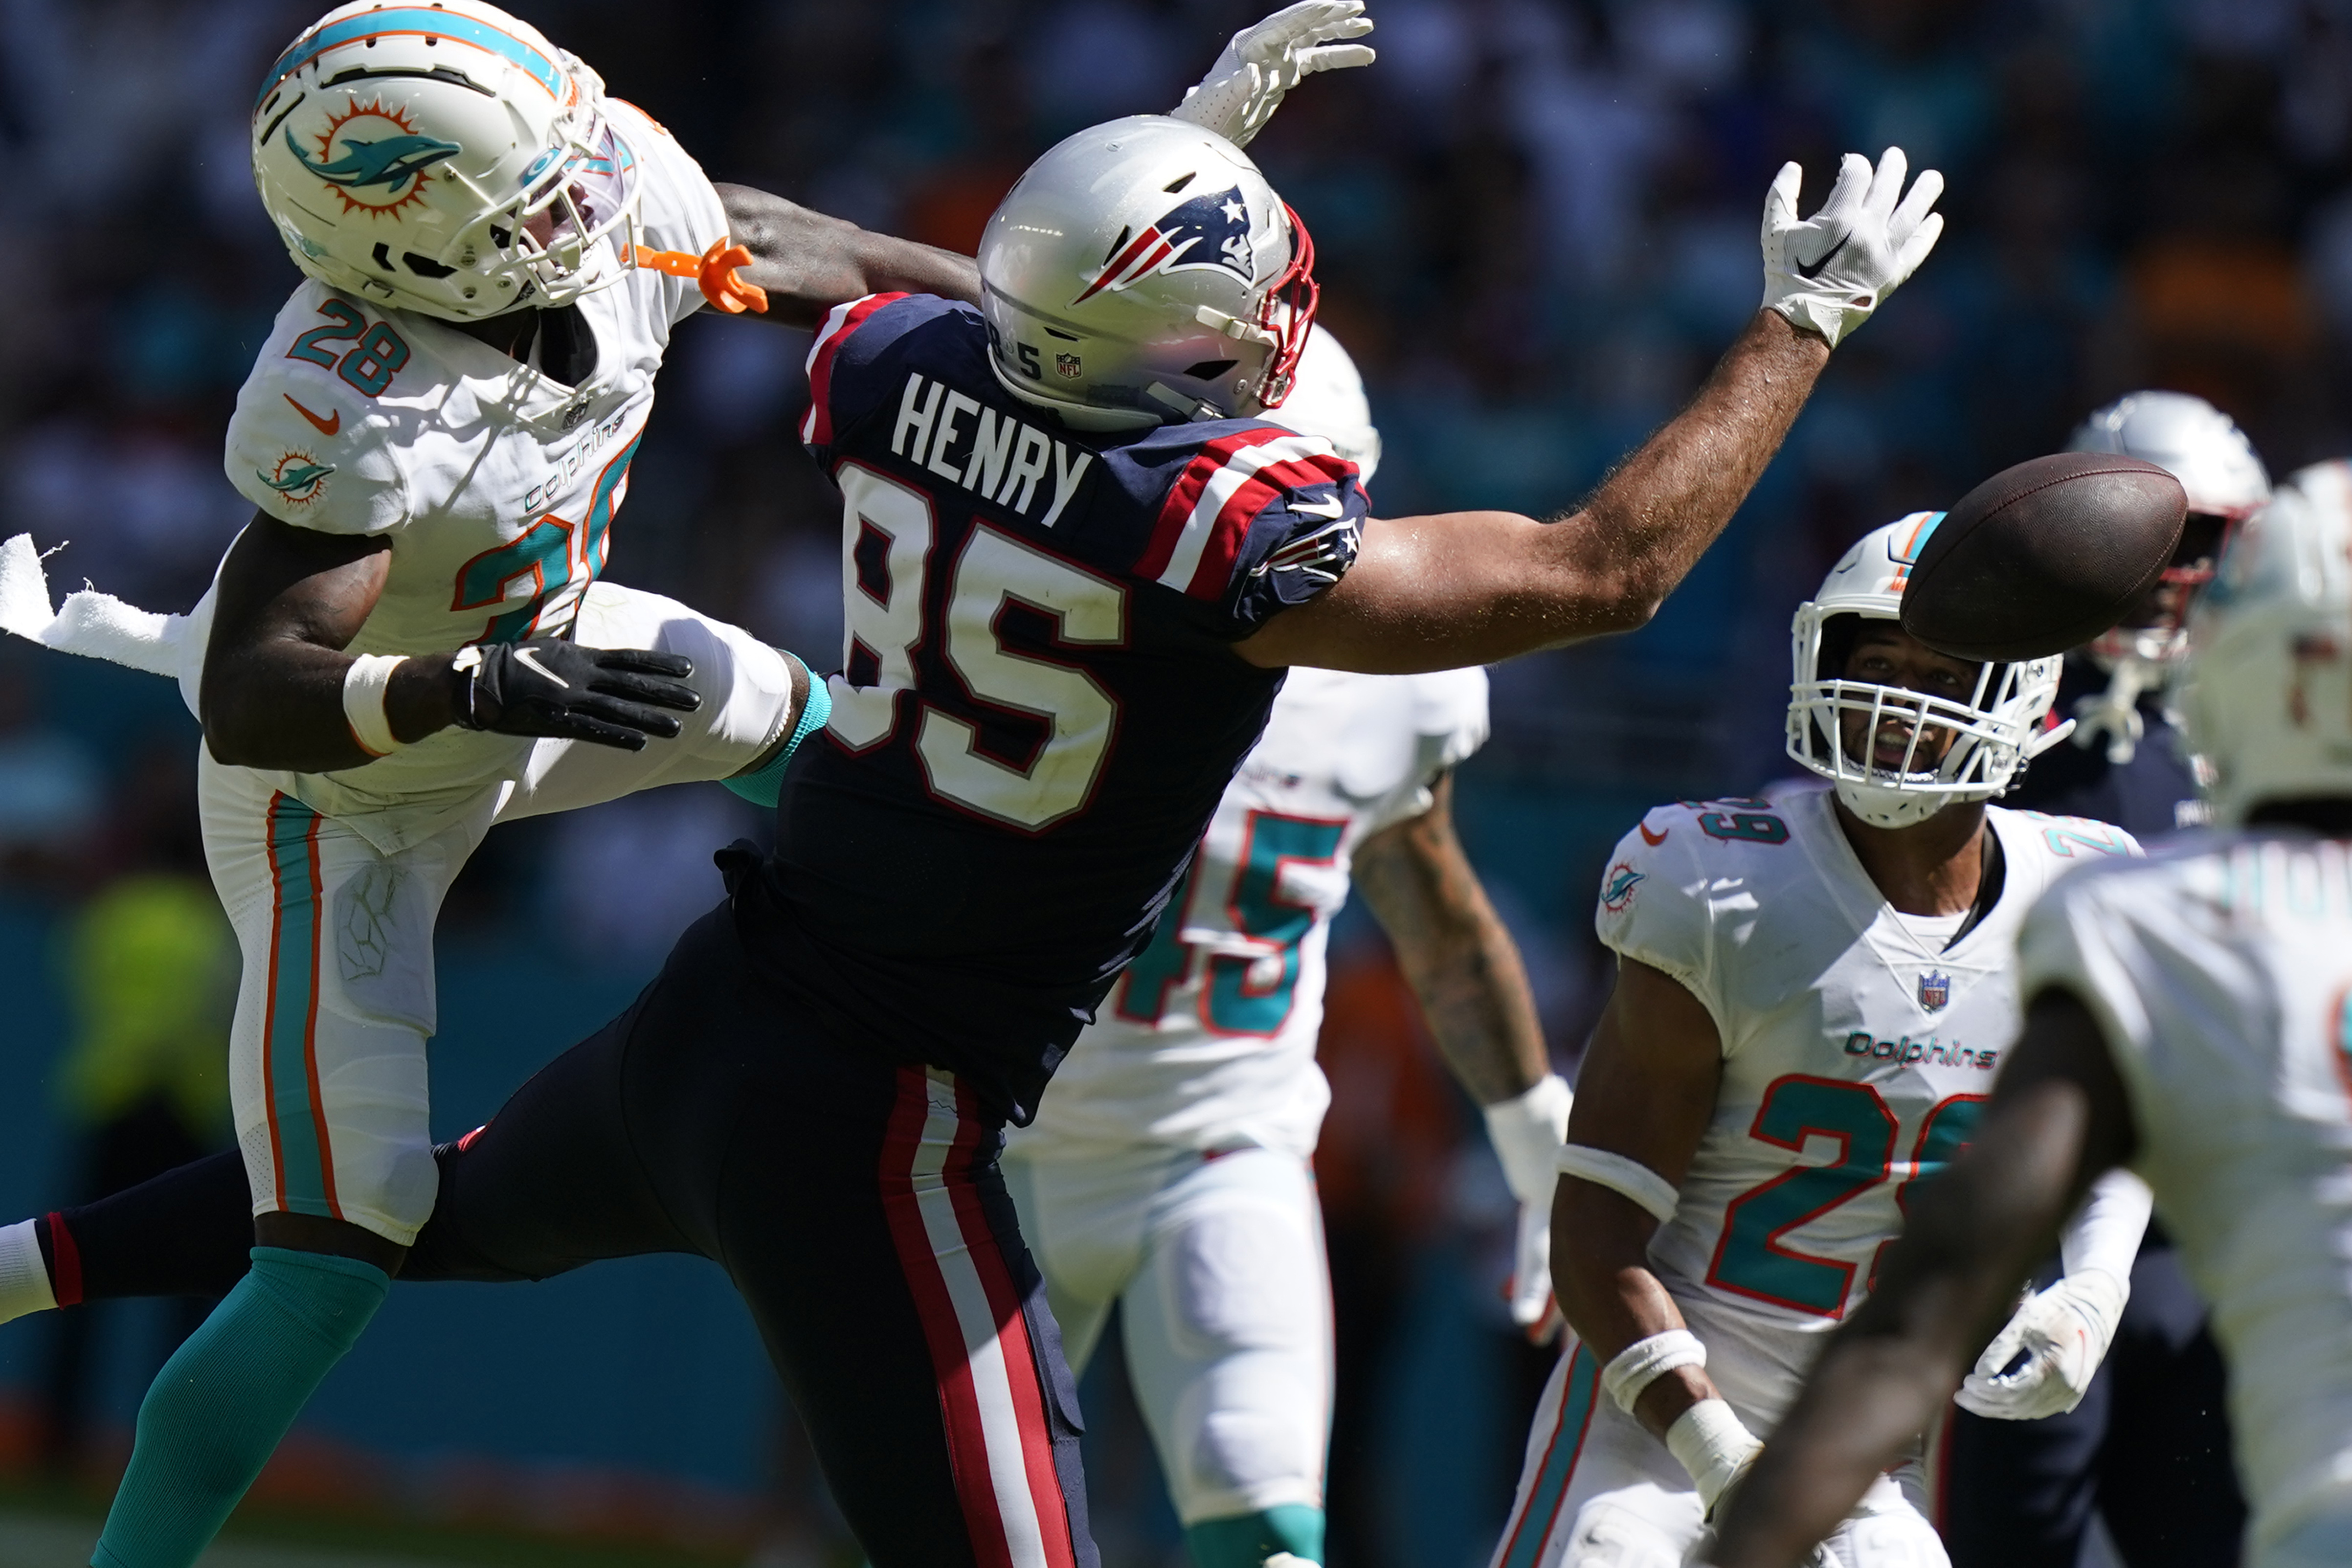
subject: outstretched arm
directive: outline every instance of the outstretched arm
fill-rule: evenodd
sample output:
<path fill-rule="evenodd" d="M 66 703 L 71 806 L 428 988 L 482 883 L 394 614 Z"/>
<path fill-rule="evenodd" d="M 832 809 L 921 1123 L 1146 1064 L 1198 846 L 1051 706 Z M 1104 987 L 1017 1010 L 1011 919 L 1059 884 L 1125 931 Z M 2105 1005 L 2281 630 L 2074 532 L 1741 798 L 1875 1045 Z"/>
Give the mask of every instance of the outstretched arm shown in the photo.
<path fill-rule="evenodd" d="M 1726 525 L 1782 441 L 1837 343 L 1920 264 L 1940 233 L 1940 174 L 1927 170 L 1903 193 L 1907 166 L 1900 149 L 1889 149 L 1876 167 L 1851 153 L 1822 210 L 1801 223 L 1794 216 L 1801 171 L 1786 164 L 1769 192 L 1762 226 L 1763 305 L 1686 408 L 1630 457 L 1580 510 L 1548 525 L 1510 512 L 1465 512 L 1366 523 L 1358 559 L 1338 584 L 1308 603 L 1276 615 L 1236 650 L 1259 666 L 1305 665 L 1376 672 L 1431 670 L 1486 662 L 1643 625 Z"/>
<path fill-rule="evenodd" d="M 981 296 L 977 266 L 972 258 L 922 244 L 874 233 L 749 186 L 716 184 L 725 208 L 730 238 L 751 250 L 751 265 L 738 270 L 741 280 L 766 290 L 766 318 L 786 326 L 813 328 L 835 305 L 876 292 L 929 293 L 977 304 Z"/>
<path fill-rule="evenodd" d="M 1759 310 L 1686 408 L 1612 473 L 1583 509 L 1553 523 L 1496 510 L 1368 521 L 1358 560 L 1338 584 L 1307 604 L 1283 612 L 1236 647 L 1244 658 L 1265 667 L 1304 665 L 1372 672 L 1419 672 L 1486 662 L 1643 626 L 1721 531 L 1777 449 L 1830 357 L 1829 343 L 1772 310 Z"/>
<path fill-rule="evenodd" d="M 1705 1560 L 1722 1568 L 1790 1568 L 1837 1526 L 1876 1477 L 1939 1415 L 1977 1352 L 2008 1314 L 2020 1282 L 2056 1240 L 2060 1227 L 2096 1176 L 2128 1159 L 2137 1141 L 2125 1092 L 2095 1019 L 2075 996 L 2054 989 L 2037 997 L 1974 1143 L 1948 1171 L 1921 1184 L 1875 1291 L 1832 1338 L 1801 1396 L 1728 1505 L 1718 1540 Z"/>

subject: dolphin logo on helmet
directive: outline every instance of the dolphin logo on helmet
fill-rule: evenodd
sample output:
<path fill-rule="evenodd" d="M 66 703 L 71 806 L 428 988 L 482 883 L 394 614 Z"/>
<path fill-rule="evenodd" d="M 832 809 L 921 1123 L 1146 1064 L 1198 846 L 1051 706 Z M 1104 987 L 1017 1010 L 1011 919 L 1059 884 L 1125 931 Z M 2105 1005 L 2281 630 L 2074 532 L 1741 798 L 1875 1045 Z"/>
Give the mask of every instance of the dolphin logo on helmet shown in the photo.
<path fill-rule="evenodd" d="M 331 163 L 315 163 L 303 153 L 290 131 L 284 133 L 288 149 L 308 172 L 334 184 L 355 187 L 381 184 L 392 190 L 437 163 L 458 154 L 462 150 L 457 144 L 418 134 L 406 134 L 373 141 L 348 138 L 343 142 L 344 156 Z"/>

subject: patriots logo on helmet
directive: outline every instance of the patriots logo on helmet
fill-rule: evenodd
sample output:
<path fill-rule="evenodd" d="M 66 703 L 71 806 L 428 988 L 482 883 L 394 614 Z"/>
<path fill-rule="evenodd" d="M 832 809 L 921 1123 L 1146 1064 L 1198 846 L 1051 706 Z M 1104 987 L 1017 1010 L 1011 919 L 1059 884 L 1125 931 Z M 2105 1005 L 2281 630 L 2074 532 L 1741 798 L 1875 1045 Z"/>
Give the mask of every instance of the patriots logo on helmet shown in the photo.
<path fill-rule="evenodd" d="M 1222 193 L 1199 196 L 1182 203 L 1133 237 L 1117 245 L 1100 274 L 1072 303 L 1079 303 L 1104 290 L 1120 291 L 1152 275 L 1188 269 L 1213 268 L 1227 270 L 1247 285 L 1255 281 L 1250 214 L 1237 184 Z"/>
<path fill-rule="evenodd" d="M 1923 1010 L 1931 1013 L 1940 1011 L 1948 1004 L 1950 992 L 1950 975 L 1932 969 L 1919 978 L 1917 988 L 1918 998 Z"/>

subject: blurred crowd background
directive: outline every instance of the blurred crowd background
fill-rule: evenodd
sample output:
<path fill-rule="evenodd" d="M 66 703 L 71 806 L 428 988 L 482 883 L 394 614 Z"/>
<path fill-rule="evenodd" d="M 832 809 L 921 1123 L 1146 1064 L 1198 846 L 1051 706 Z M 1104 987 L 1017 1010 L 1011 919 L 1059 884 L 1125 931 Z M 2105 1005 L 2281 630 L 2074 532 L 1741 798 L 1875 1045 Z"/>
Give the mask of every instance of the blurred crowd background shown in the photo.
<path fill-rule="evenodd" d="M 1817 203 L 1842 152 L 1897 144 L 1948 178 L 1947 237 L 1920 275 L 1845 349 L 1732 532 L 1642 635 L 1497 670 L 1493 742 L 1462 776 L 1464 832 L 1528 954 L 1557 1056 L 1571 1064 L 1607 982 L 1589 935 L 1590 890 L 1605 848 L 1654 799 L 1747 791 L 1778 775 L 1789 613 L 1854 535 L 2059 444 L 2088 407 L 2142 384 L 2198 392 L 2237 416 L 2277 475 L 2352 446 L 2352 0 L 1373 0 L 1379 66 L 1308 82 L 1251 150 L 1318 237 L 1326 317 L 1363 366 L 1388 449 L 1376 510 L 1566 509 L 1687 394 L 1756 303 L 1758 209 L 1777 165 L 1800 159 Z M 250 83 L 315 9 L 314 0 L 0 0 L 0 534 L 32 533 L 60 591 L 85 579 L 152 609 L 187 608 L 247 512 L 219 468 L 224 423 L 263 332 L 296 279 L 254 197 L 245 152 Z M 656 1261 L 531 1290 L 403 1291 L 278 1473 L 278 1495 L 670 1535 L 775 1564 L 829 1561 L 838 1531 L 747 1331 L 708 1270 Z M 9 645 L 0 663 L 0 1220 L 77 1198 L 223 1138 L 218 1062 L 230 957 L 193 837 L 194 727 L 166 683 Z M 1230 0 L 510 0 L 680 136 L 715 178 L 757 184 L 867 226 L 965 250 L 1024 163 L 1060 135 L 1098 119 L 1171 107 L 1256 5 Z M 1324 1052 L 1338 1094 L 1320 1166 L 1337 1272 L 1342 1382 L 1333 1472 L 1334 1568 L 1477 1563 L 1503 1510 L 1540 1357 L 1515 1342 L 1497 1301 L 1510 1206 L 1465 1103 L 1436 1069 L 1376 933 L 1355 921 L 1341 934 Z M 452 1135 L 622 1001 L 719 889 L 709 850 L 761 823 L 730 795 L 698 786 L 499 831 L 459 882 L 444 921 L 436 1101 Z M 839 647 L 836 499 L 794 442 L 804 338 L 703 315 L 682 329 L 611 553 L 617 580 L 672 594 L 827 664 Z M 0 1456 L 13 1474 L 104 1475 L 142 1385 L 189 1308 L 0 1328 Z M 1113 1565 L 1175 1563 L 1177 1533 L 1113 1363 L 1088 1380 L 1096 1523 Z"/>

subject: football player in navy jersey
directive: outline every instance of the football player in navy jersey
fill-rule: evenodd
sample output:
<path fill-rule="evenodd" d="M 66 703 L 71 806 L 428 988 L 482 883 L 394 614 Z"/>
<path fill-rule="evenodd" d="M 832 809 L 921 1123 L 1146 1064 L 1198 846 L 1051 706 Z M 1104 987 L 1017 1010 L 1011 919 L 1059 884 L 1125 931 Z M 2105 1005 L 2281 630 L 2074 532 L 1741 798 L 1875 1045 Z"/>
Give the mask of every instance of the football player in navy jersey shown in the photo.
<path fill-rule="evenodd" d="M 1783 437 L 1835 343 L 1920 262 L 1940 231 L 1938 176 L 1850 155 L 1822 211 L 1799 222 L 1795 164 L 1777 178 L 1765 208 L 1766 303 L 1694 401 L 1573 513 L 1551 524 L 1496 511 L 1369 522 L 1355 469 L 1326 443 L 1255 418 L 1283 399 L 1315 310 L 1307 234 L 1230 137 L 1255 130 L 1285 73 L 1251 67 L 1245 90 L 1196 92 L 1193 121 L 1142 116 L 1079 133 L 1034 164 L 992 219 L 981 254 L 982 309 L 925 296 L 869 296 L 835 310 L 813 345 L 807 442 L 844 492 L 845 650 L 826 731 L 786 776 L 775 852 L 723 852 L 730 899 L 683 935 L 660 975 L 625 1015 L 524 1085 L 491 1124 L 444 1153 L 431 1243 L 444 1275 L 541 1278 L 601 1257 L 680 1250 L 719 1261 L 750 1305 L 847 1519 L 875 1565 L 1090 1563 L 1073 1388 L 996 1163 L 1005 1122 L 1027 1122 L 1055 1063 L 1152 927 L 1291 664 L 1395 673 L 1454 668 L 1640 626 L 1725 523 Z"/>

